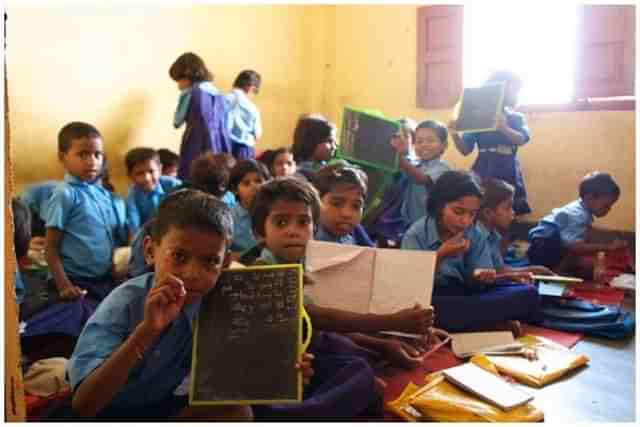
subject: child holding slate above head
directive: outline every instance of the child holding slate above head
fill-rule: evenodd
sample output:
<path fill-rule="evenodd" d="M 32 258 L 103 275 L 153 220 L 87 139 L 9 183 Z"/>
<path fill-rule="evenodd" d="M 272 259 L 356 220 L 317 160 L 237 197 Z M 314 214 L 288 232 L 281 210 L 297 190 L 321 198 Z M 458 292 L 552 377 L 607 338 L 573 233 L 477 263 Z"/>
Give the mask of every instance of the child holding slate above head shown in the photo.
<path fill-rule="evenodd" d="M 402 249 L 437 251 L 437 257 L 432 302 L 437 313 L 436 326 L 453 332 L 494 329 L 498 328 L 511 329 L 515 336 L 522 332 L 516 320 L 538 321 L 538 292 L 534 286 L 496 286 L 496 272 L 487 240 L 474 223 L 483 198 L 482 189 L 469 172 L 447 171 L 437 180 L 431 192 L 427 207 L 427 216 L 413 224 L 403 238 Z"/>
<path fill-rule="evenodd" d="M 336 130 L 334 125 L 323 118 L 319 116 L 304 116 L 298 120 L 294 133 L 294 142 L 292 148 L 293 154 L 295 161 L 298 165 L 298 171 L 302 173 L 308 178 L 312 178 L 315 173 L 329 161 L 333 158 L 336 148 Z"/>
<path fill-rule="evenodd" d="M 495 131 L 483 132 L 464 132 L 461 138 L 456 128 L 456 121 L 450 121 L 449 126 L 452 137 L 459 152 L 466 157 L 473 151 L 474 146 L 478 145 L 478 155 L 471 169 L 482 178 L 497 178 L 505 181 L 515 187 L 514 210 L 516 215 L 523 215 L 531 212 L 527 199 L 523 175 L 516 155 L 519 147 L 527 143 L 530 139 L 529 132 L 524 115 L 515 111 L 522 82 L 516 74 L 510 71 L 503 70 L 494 72 L 485 84 L 504 83 L 504 107 Z"/>
<path fill-rule="evenodd" d="M 203 297 L 215 286 L 223 268 L 229 264 L 229 248 L 232 237 L 232 217 L 227 207 L 212 196 L 196 190 L 180 190 L 169 195 L 161 202 L 151 236 L 144 239 L 145 257 L 154 264 L 155 273 L 145 274 L 130 280 L 119 287 L 105 299 L 84 329 L 66 369 L 73 393 L 71 414 L 58 414 L 58 417 L 76 417 L 133 421 L 180 419 L 252 420 L 251 407 L 244 405 L 189 407 L 187 396 L 177 396 L 175 391 L 190 370 L 192 358 L 193 322 Z M 313 374 L 310 365 L 311 355 L 305 354 L 295 368 L 301 369 L 306 381 Z"/>

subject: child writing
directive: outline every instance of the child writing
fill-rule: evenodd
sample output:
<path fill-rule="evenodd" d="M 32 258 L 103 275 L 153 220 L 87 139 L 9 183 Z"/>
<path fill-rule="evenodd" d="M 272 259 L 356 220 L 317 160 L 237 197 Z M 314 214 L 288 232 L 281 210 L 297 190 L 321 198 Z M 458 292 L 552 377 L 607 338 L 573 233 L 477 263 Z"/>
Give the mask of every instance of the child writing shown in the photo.
<path fill-rule="evenodd" d="M 252 233 L 251 217 L 249 213 L 249 209 L 258 189 L 261 184 L 269 179 L 269 175 L 267 169 L 260 163 L 254 160 L 240 160 L 233 168 L 230 173 L 229 184 L 229 188 L 234 194 L 238 203 L 232 207 L 232 212 L 234 223 L 234 237 L 231 246 L 231 250 L 235 253 L 234 258 L 239 256 L 243 252 L 255 246 L 256 242 Z"/>
<path fill-rule="evenodd" d="M 196 54 L 190 52 L 180 55 L 169 69 L 169 75 L 177 84 L 180 94 L 178 104 L 174 118 L 174 125 L 176 129 L 186 122 L 187 127 L 183 135 L 179 157 L 178 178 L 182 180 L 188 179 L 189 165 L 194 158 L 206 151 L 213 151 L 214 153 L 231 151 L 224 127 L 225 119 L 225 104 L 224 97 L 220 95 L 218 89 L 212 84 L 213 76 L 206 66 L 203 60 Z"/>
<path fill-rule="evenodd" d="M 319 224 L 315 233 L 315 240 L 354 245 L 374 247 L 374 244 L 360 223 L 367 191 L 367 176 L 363 171 L 343 164 L 327 165 L 318 171 L 313 183 L 319 193 L 321 204 Z"/>
<path fill-rule="evenodd" d="M 118 244 L 121 236 L 126 233 L 127 226 L 118 216 L 118 206 L 114 201 L 113 195 L 99 184 L 99 178 L 103 168 L 103 144 L 101 136 L 97 129 L 89 124 L 80 122 L 72 122 L 63 127 L 58 135 L 58 156 L 66 171 L 64 183 L 55 188 L 47 204 L 46 215 L 46 260 L 61 299 L 74 299 L 80 297 L 85 289 L 91 298 L 100 302 L 112 288 L 114 284 L 111 276 L 113 250 Z"/>
<path fill-rule="evenodd" d="M 132 183 L 126 202 L 128 226 L 132 238 L 144 223 L 148 221 L 155 212 L 160 202 L 168 192 L 180 185 L 181 181 L 175 178 L 161 175 L 161 166 L 159 154 L 153 148 L 139 147 L 130 150 L 125 157 L 125 163 L 128 177 Z"/>
<path fill-rule="evenodd" d="M 171 150 L 164 148 L 162 148 L 157 150 L 162 166 L 162 175 L 171 177 L 176 178 L 178 169 L 179 160 L 179 156 Z"/>
<path fill-rule="evenodd" d="M 543 265 L 562 273 L 571 274 L 572 260 L 577 255 L 594 254 L 601 251 L 614 251 L 627 247 L 626 242 L 618 240 L 608 243 L 594 243 L 589 241 L 589 234 L 594 217 L 600 218 L 606 216 L 620 196 L 620 188 L 610 174 L 596 171 L 586 175 L 582 180 L 579 187 L 580 198 L 562 207 L 554 209 L 529 231 L 530 246 L 528 252 L 530 262 Z"/>
<path fill-rule="evenodd" d="M 493 263 L 493 267 L 497 273 L 497 281 L 514 281 L 531 282 L 533 274 L 547 275 L 555 274 L 545 266 L 537 265 L 532 265 L 524 267 L 510 267 L 505 265 L 501 250 L 502 235 L 508 231 L 514 218 L 513 199 L 515 191 L 513 187 L 504 181 L 496 179 L 485 179 L 482 184 L 484 193 L 478 217 L 477 227 L 487 241 Z"/>
<path fill-rule="evenodd" d="M 517 337 L 521 332 L 518 320 L 536 321 L 538 314 L 538 291 L 530 285 L 495 286 L 496 275 L 487 241 L 474 224 L 483 196 L 481 188 L 469 172 L 447 171 L 437 180 L 429 197 L 426 216 L 412 225 L 404 236 L 402 243 L 402 249 L 437 251 L 436 271 L 434 278 L 433 305 L 437 313 L 436 326 L 452 332 L 494 329 L 510 329 Z"/>
<path fill-rule="evenodd" d="M 330 160 L 333 158 L 336 148 L 336 133 L 335 126 L 325 119 L 318 116 L 303 116 L 298 121 L 294 133 L 294 142 L 292 148 L 294 159 L 298 166 L 298 170 L 308 178 L 312 178 L 314 174 Z"/>
<path fill-rule="evenodd" d="M 119 287 L 102 303 L 83 331 L 67 367 L 67 374 L 73 390 L 72 408 L 74 415 L 99 419 L 147 420 L 186 419 L 250 420 L 252 416 L 250 407 L 241 405 L 190 407 L 186 396 L 175 396 L 174 391 L 190 371 L 193 334 L 193 322 L 202 298 L 215 286 L 222 269 L 230 263 L 228 251 L 232 236 L 232 217 L 227 207 L 212 196 L 196 190 L 183 190 L 172 193 L 161 203 L 151 236 L 144 240 L 145 257 L 154 264 L 155 273 L 146 274 L 130 280 Z M 296 365 L 307 379 L 312 373 L 310 362 L 312 356 L 306 355 Z"/>
<path fill-rule="evenodd" d="M 476 133 L 463 133 L 462 139 L 456 129 L 456 120 L 449 122 L 449 128 L 457 149 L 462 155 L 467 156 L 473 151 L 475 144 L 478 148 L 478 155 L 472 167 L 473 171 L 482 178 L 494 178 L 501 179 L 515 187 L 514 210 L 516 215 L 523 215 L 531 212 L 527 199 L 523 175 L 516 155 L 519 147 L 530 141 L 529 131 L 523 114 L 514 111 L 518 101 L 518 96 L 522 86 L 522 81 L 516 74 L 510 71 L 503 70 L 494 72 L 485 84 L 505 83 L 504 98 L 504 110 L 498 122 L 496 131 Z"/>
<path fill-rule="evenodd" d="M 262 128 L 260 112 L 256 106 L 250 99 L 259 93 L 261 82 L 261 76 L 256 71 L 250 70 L 243 70 L 236 78 L 233 84 L 233 90 L 226 97 L 227 106 L 226 127 L 232 146 L 232 154 L 239 160 L 255 158 L 255 147 L 262 135 Z"/>

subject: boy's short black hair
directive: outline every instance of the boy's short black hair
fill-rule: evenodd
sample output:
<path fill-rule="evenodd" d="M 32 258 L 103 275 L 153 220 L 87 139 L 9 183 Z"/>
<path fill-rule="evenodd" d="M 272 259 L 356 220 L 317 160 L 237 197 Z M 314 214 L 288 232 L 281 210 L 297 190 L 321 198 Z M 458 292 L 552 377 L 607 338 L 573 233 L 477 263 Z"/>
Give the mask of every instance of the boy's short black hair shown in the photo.
<path fill-rule="evenodd" d="M 262 163 L 252 159 L 245 159 L 237 162 L 230 172 L 229 183 L 229 190 L 234 193 L 237 193 L 238 187 L 244 176 L 250 173 L 255 172 L 265 181 L 270 178 L 270 174 L 266 167 Z"/>
<path fill-rule="evenodd" d="M 598 171 L 594 171 L 584 176 L 579 187 L 579 193 L 581 198 L 585 198 L 588 194 L 593 197 L 612 196 L 616 198 L 619 198 L 621 191 L 619 187 L 611 175 L 608 173 Z"/>
<path fill-rule="evenodd" d="M 256 90 L 256 94 L 259 91 L 261 83 L 261 78 L 260 74 L 253 70 L 244 70 L 239 73 L 234 82 L 233 85 L 234 88 L 245 89 L 250 86 L 254 86 Z"/>
<path fill-rule="evenodd" d="M 366 198 L 368 178 L 365 172 L 350 165 L 346 165 L 341 163 L 337 163 L 325 166 L 316 173 L 313 183 L 319 194 L 320 198 L 333 190 L 339 185 L 346 185 L 353 186 L 359 189 L 363 198 Z"/>
<path fill-rule="evenodd" d="M 97 129 L 90 124 L 82 122 L 71 122 L 64 126 L 58 133 L 58 151 L 65 154 L 71 146 L 73 140 L 84 138 L 101 138 L 101 135 Z"/>
<path fill-rule="evenodd" d="M 292 148 L 295 161 L 300 162 L 311 160 L 317 145 L 323 143 L 329 139 L 334 129 L 331 123 L 324 119 L 317 117 L 311 117 L 307 116 L 299 119 L 294 132 L 294 142 Z"/>
<path fill-rule="evenodd" d="M 168 194 L 162 201 L 159 206 L 155 221 L 152 227 L 151 235 L 154 242 L 159 245 L 162 239 L 167 233 L 171 227 L 176 227 L 181 229 L 194 228 L 202 231 L 213 232 L 218 234 L 225 239 L 227 250 L 230 246 L 233 238 L 233 221 L 230 209 L 221 201 L 212 195 L 193 189 L 182 189 Z"/>
<path fill-rule="evenodd" d="M 502 180 L 493 178 L 487 178 L 482 181 L 482 187 L 484 191 L 484 195 L 482 199 L 481 208 L 484 209 L 493 209 L 506 200 L 512 200 L 515 194 L 515 190 L 512 185 Z"/>
<path fill-rule="evenodd" d="M 430 216 L 437 219 L 446 204 L 466 196 L 475 196 L 482 200 L 483 196 L 483 191 L 475 176 L 471 173 L 466 171 L 456 171 L 454 170 L 445 172 L 436 180 L 427 200 L 427 211 Z"/>
<path fill-rule="evenodd" d="M 213 76 L 206 66 L 203 60 L 196 54 L 191 52 L 187 52 L 179 56 L 171 66 L 169 72 L 170 77 L 175 81 L 186 79 L 194 83 L 205 81 L 213 81 Z"/>
<path fill-rule="evenodd" d="M 163 170 L 166 168 L 176 166 L 179 162 L 179 156 L 171 150 L 164 148 L 162 148 L 157 150 L 157 151 Z"/>
<path fill-rule="evenodd" d="M 440 141 L 446 148 L 448 144 L 448 132 L 447 128 L 443 123 L 433 120 L 422 121 L 416 128 L 416 134 L 419 129 L 432 129 L 436 134 L 436 135 Z"/>
<path fill-rule="evenodd" d="M 253 232 L 257 236 L 265 237 L 265 222 L 270 213 L 274 203 L 281 200 L 293 202 L 302 202 L 311 209 L 312 218 L 315 230 L 319 220 L 320 210 L 320 200 L 316 189 L 309 183 L 302 179 L 290 176 L 274 178 L 260 187 L 250 206 L 250 212 Z"/>
<path fill-rule="evenodd" d="M 190 163 L 190 177 L 191 183 L 194 187 L 218 197 L 222 197 L 227 190 L 229 179 L 231 169 L 235 163 L 235 159 L 227 153 L 222 153 L 214 154 L 210 151 L 199 156 Z"/>
<path fill-rule="evenodd" d="M 13 241 L 16 251 L 16 258 L 19 259 L 25 256 L 29 250 L 29 242 L 31 239 L 31 212 L 25 203 L 16 197 L 11 200 L 11 211 L 13 214 Z"/>
<path fill-rule="evenodd" d="M 158 153 L 155 149 L 147 147 L 138 147 L 132 149 L 128 151 L 125 157 L 125 162 L 127 171 L 127 175 L 130 175 L 135 166 L 143 162 L 151 160 L 155 160 L 159 165 L 161 164 L 160 159 Z"/>

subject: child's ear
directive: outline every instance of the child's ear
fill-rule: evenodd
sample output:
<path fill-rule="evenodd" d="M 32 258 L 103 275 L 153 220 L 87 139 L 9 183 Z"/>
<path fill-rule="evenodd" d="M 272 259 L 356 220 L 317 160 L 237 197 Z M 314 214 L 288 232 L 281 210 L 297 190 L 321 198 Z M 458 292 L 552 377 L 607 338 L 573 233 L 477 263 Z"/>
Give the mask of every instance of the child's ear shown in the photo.
<path fill-rule="evenodd" d="M 155 246 L 151 236 L 146 236 L 143 241 L 143 248 L 144 258 L 147 265 L 153 265 L 154 263 L 154 256 Z"/>

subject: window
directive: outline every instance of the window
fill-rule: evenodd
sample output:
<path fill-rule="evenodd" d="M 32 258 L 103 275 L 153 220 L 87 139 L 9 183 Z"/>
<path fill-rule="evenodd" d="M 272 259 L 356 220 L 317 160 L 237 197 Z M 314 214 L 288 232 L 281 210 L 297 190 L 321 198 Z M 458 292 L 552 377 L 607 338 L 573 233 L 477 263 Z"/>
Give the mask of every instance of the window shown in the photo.
<path fill-rule="evenodd" d="M 418 61 L 417 104 L 423 108 L 453 107 L 463 87 L 481 85 L 492 71 L 499 69 L 511 69 L 522 77 L 524 84 L 520 97 L 521 110 L 530 111 L 601 109 L 634 109 L 635 33 L 635 6 L 590 5 L 580 6 L 558 2 L 551 9 L 534 3 L 520 2 L 492 2 L 458 6 L 427 6 L 418 9 Z"/>

